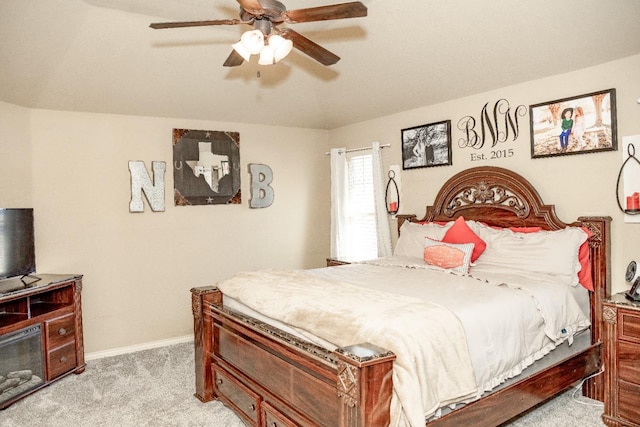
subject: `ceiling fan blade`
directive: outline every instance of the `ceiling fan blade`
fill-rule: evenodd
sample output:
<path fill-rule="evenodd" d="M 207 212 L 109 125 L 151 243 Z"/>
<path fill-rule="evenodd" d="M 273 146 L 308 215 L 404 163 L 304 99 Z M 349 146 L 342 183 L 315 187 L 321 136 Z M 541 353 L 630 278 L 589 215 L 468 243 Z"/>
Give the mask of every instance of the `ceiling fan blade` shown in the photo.
<path fill-rule="evenodd" d="M 297 32 L 289 28 L 282 28 L 279 34 L 284 38 L 292 41 L 294 47 L 322 64 L 327 66 L 332 65 L 338 62 L 341 58 L 324 48 Z"/>
<path fill-rule="evenodd" d="M 235 49 L 232 49 L 231 53 L 229 55 L 223 65 L 223 66 L 228 67 L 233 67 L 241 65 L 244 61 L 244 58 L 238 53 L 237 53 Z"/>
<path fill-rule="evenodd" d="M 285 12 L 285 21 L 289 23 L 293 23 L 310 22 L 327 20 L 351 18 L 362 17 L 367 16 L 367 8 L 362 2 L 351 2 L 349 3 L 338 4 L 302 9 L 292 10 Z"/>
<path fill-rule="evenodd" d="M 184 27 L 209 26 L 218 25 L 233 25 L 249 23 L 238 19 L 225 19 L 221 20 L 211 20 L 201 21 L 179 22 L 158 23 L 154 23 L 150 24 L 150 28 L 157 29 L 175 28 Z"/>
<path fill-rule="evenodd" d="M 262 5 L 259 0 L 237 0 L 237 1 L 243 9 L 253 15 L 263 15 L 265 12 Z"/>

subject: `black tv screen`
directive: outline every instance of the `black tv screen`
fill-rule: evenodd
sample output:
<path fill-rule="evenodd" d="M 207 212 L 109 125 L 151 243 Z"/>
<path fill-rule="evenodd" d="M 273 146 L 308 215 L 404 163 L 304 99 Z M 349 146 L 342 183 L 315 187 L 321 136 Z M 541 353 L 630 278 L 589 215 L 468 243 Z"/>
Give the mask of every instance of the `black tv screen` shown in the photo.
<path fill-rule="evenodd" d="M 11 277 L 28 275 L 35 272 L 35 250 L 34 227 L 34 217 L 32 208 L 6 208 L 0 210 L 0 279 L 5 279 Z"/>

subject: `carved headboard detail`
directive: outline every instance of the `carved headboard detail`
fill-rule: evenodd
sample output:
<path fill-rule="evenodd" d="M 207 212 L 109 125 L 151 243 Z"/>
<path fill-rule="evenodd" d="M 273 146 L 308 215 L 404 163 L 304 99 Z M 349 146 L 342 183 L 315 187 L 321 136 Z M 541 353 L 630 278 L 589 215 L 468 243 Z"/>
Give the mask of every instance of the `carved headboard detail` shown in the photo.
<path fill-rule="evenodd" d="M 502 185 L 497 183 L 490 183 L 484 179 L 461 190 L 459 194 L 449 201 L 447 205 L 443 206 L 443 212 L 446 216 L 453 217 L 458 210 L 463 210 L 468 207 L 472 207 L 477 204 L 484 205 L 495 205 L 507 210 L 511 211 L 519 218 L 525 218 L 529 215 L 530 207 L 518 195 L 513 193 Z"/>
<path fill-rule="evenodd" d="M 524 178 L 515 172 L 503 168 L 488 166 L 482 166 L 465 170 L 451 177 L 441 188 L 432 206 L 427 206 L 425 217 L 419 220 L 415 215 L 398 215 L 398 227 L 404 220 L 415 221 L 449 221 L 461 216 L 469 220 L 482 221 L 491 225 L 504 227 L 517 226 L 537 226 L 549 230 L 561 229 L 569 225 L 560 220 L 555 213 L 554 205 L 545 205 L 535 188 Z"/>

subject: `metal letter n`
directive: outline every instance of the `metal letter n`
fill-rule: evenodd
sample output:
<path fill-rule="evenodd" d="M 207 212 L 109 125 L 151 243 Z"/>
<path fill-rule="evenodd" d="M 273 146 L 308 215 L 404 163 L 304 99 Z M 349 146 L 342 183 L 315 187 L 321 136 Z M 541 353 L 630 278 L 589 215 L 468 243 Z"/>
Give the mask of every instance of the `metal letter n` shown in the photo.
<path fill-rule="evenodd" d="M 164 192 L 165 187 L 164 182 L 164 175 L 166 168 L 165 162 L 157 161 L 152 161 L 152 168 L 154 177 L 153 184 L 143 161 L 129 161 L 129 169 L 131 176 L 131 199 L 129 208 L 130 212 L 144 212 L 144 204 L 142 198 L 143 191 L 146 198 L 153 212 L 163 212 L 165 209 Z"/>

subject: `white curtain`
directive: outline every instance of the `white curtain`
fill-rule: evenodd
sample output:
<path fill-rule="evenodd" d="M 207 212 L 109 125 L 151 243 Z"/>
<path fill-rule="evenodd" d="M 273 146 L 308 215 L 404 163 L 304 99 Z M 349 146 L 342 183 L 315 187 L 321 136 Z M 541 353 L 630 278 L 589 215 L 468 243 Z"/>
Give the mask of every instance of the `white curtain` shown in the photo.
<path fill-rule="evenodd" d="M 392 255 L 392 248 L 389 222 L 387 214 L 387 209 L 385 205 L 385 194 L 386 190 L 381 155 L 381 147 L 379 142 L 372 142 L 372 167 L 375 208 L 378 254 L 379 257 L 386 257 Z"/>
<path fill-rule="evenodd" d="M 349 199 L 348 162 L 345 148 L 335 148 L 330 151 L 331 159 L 331 257 L 341 259 L 348 260 L 354 256 L 352 244 L 354 244 L 353 224 L 349 224 L 349 208 L 351 204 Z M 381 156 L 381 145 L 375 141 L 372 145 L 372 172 L 375 222 L 377 241 L 377 257 L 392 256 L 392 249 L 389 223 L 385 201 L 385 177 L 383 170 Z"/>
<path fill-rule="evenodd" d="M 347 248 L 350 240 L 348 235 L 349 229 L 347 222 L 348 193 L 347 188 L 348 185 L 346 152 L 345 148 L 334 148 L 330 150 L 331 164 L 331 257 L 339 259 L 348 255 Z"/>

